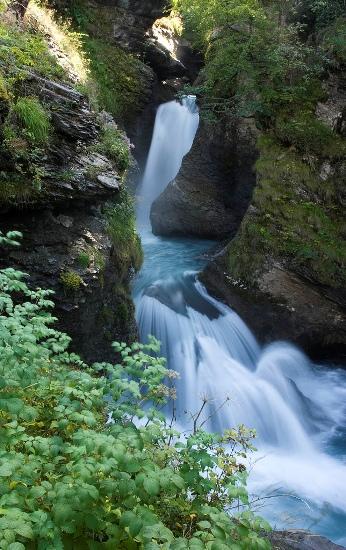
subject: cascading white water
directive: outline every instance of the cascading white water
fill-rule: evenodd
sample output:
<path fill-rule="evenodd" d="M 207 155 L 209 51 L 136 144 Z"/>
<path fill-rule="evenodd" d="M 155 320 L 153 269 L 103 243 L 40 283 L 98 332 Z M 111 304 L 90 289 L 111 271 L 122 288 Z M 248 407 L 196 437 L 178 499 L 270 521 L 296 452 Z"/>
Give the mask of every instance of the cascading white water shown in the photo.
<path fill-rule="evenodd" d="M 138 222 L 142 225 L 148 225 L 150 209 L 153 202 L 161 193 L 170 181 L 174 179 L 180 168 L 183 156 L 190 150 L 199 124 L 199 115 L 194 96 L 186 96 L 181 103 L 177 101 L 172 101 L 162 105 L 158 109 L 156 117 L 154 131 L 151 145 L 142 182 L 137 193 L 139 206 L 137 213 Z"/>
<path fill-rule="evenodd" d="M 260 495 L 289 493 L 298 498 L 276 502 L 263 511 L 276 525 L 310 528 L 346 544 L 346 468 L 343 456 L 346 452 L 338 440 L 345 425 L 346 372 L 339 369 L 325 369 L 311 365 L 307 358 L 293 346 L 286 343 L 275 343 L 262 349 L 241 319 L 229 308 L 211 297 L 198 280 L 196 272 L 206 263 L 202 255 L 210 246 L 210 242 L 187 239 L 166 239 L 154 237 L 147 228 L 151 203 L 178 172 L 183 156 L 191 147 L 198 123 L 193 98 L 181 105 L 175 101 L 161 106 L 158 111 L 151 148 L 138 202 L 138 211 L 146 260 L 134 288 L 137 316 L 141 338 L 144 342 L 150 333 L 154 335 L 162 342 L 162 353 L 167 357 L 169 366 L 181 374 L 178 384 L 177 419 L 180 425 L 186 426 L 186 411 L 194 412 L 199 409 L 203 397 L 210 399 L 204 411 L 208 421 L 204 427 L 214 431 L 221 431 L 241 423 L 256 428 L 258 436 L 257 445 L 259 449 L 250 479 L 250 489 Z M 289 513 L 292 525 L 282 516 L 284 512 Z M 339 459 L 330 455 L 340 454 Z"/>

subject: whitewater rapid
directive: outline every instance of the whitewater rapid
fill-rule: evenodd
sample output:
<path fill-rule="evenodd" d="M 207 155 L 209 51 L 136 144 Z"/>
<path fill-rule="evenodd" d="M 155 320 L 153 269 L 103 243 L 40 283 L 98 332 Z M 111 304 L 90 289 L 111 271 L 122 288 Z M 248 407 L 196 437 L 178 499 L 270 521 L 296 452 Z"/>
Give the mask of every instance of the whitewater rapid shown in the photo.
<path fill-rule="evenodd" d="M 197 130 L 199 117 L 192 97 L 182 103 L 170 102 L 159 107 L 150 151 L 138 198 L 138 220 L 145 256 L 144 265 L 134 285 L 134 296 L 141 340 L 145 342 L 150 333 L 161 341 L 163 355 L 167 358 L 169 367 L 178 372 L 176 414 L 178 425 L 189 430 L 189 414 L 199 410 L 203 398 L 208 398 L 208 403 L 204 410 L 205 429 L 219 432 L 240 424 L 256 429 L 258 451 L 251 458 L 249 488 L 255 499 L 263 497 L 260 510 L 275 526 L 309 528 L 342 544 L 346 544 L 346 467 L 345 463 L 346 389 L 346 372 L 341 369 L 328 369 L 312 364 L 302 352 L 288 343 L 278 342 L 262 348 L 239 316 L 225 305 L 212 298 L 198 280 L 198 272 L 206 263 L 206 253 L 211 246 L 211 242 L 188 239 L 167 239 L 153 236 L 149 223 L 150 205 L 179 171 L 183 156 L 190 150 Z"/>

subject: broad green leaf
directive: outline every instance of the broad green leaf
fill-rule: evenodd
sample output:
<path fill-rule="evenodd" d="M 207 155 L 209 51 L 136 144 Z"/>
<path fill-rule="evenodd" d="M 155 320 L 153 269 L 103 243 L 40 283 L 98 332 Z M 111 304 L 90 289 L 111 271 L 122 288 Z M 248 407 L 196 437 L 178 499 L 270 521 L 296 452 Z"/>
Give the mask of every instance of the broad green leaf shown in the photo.
<path fill-rule="evenodd" d="M 158 495 L 160 492 L 160 485 L 159 481 L 156 478 L 152 477 L 154 478 L 147 477 L 146 479 L 145 477 L 143 484 L 144 488 L 149 495 L 154 496 Z"/>

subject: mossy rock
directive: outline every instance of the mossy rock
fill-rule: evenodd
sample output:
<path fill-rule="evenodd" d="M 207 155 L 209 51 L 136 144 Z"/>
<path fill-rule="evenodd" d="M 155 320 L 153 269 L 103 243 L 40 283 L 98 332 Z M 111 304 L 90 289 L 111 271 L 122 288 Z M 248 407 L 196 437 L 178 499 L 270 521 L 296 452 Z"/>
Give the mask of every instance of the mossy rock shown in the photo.
<path fill-rule="evenodd" d="M 254 193 L 252 204 L 243 221 L 237 236 L 229 246 L 229 270 L 232 276 L 253 282 L 256 272 L 264 271 L 269 263 L 275 261 L 284 262 L 289 268 L 299 272 L 321 284 L 337 288 L 346 284 L 345 276 L 346 248 L 345 242 L 346 226 L 342 209 L 337 196 L 338 182 L 332 176 L 327 182 L 321 179 L 318 168 L 310 166 L 297 152 L 283 147 L 274 138 L 264 137 L 259 141 L 260 157 L 257 163 L 258 183 Z M 328 195 L 325 189 L 329 189 Z"/>

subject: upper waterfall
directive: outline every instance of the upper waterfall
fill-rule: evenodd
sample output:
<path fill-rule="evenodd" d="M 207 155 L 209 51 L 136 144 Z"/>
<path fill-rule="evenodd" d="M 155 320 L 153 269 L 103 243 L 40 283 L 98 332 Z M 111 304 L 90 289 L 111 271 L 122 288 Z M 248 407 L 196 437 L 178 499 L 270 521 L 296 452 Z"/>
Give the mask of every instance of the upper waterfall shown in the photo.
<path fill-rule="evenodd" d="M 151 145 L 143 178 L 138 191 L 138 199 L 137 218 L 140 225 L 145 226 L 149 224 L 150 209 L 153 202 L 176 176 L 180 168 L 183 157 L 188 153 L 191 148 L 199 123 L 199 114 L 195 96 L 190 95 L 183 98 L 181 102 L 173 101 L 163 104 L 158 108 Z"/>

